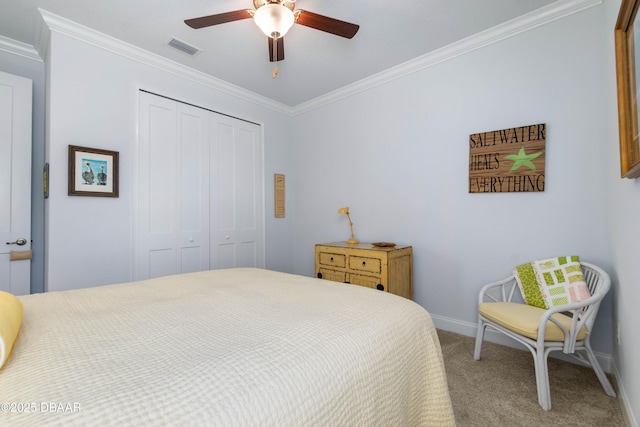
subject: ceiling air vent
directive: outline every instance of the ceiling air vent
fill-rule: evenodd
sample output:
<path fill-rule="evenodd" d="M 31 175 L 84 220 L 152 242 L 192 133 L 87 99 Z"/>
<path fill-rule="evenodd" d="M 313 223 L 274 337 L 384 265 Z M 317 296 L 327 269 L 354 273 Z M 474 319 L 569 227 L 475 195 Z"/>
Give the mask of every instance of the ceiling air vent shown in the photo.
<path fill-rule="evenodd" d="M 168 45 L 187 54 L 191 56 L 193 56 L 199 53 L 200 51 L 201 50 L 184 42 L 175 38 L 173 38 L 169 41 Z"/>

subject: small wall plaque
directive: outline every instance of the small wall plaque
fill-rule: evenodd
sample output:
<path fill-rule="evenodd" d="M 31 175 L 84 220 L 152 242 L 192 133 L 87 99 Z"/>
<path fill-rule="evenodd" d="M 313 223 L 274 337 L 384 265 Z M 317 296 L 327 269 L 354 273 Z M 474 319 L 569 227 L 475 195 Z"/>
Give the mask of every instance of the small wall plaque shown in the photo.
<path fill-rule="evenodd" d="M 274 174 L 274 179 L 275 189 L 274 193 L 275 203 L 275 218 L 285 218 L 285 174 Z"/>

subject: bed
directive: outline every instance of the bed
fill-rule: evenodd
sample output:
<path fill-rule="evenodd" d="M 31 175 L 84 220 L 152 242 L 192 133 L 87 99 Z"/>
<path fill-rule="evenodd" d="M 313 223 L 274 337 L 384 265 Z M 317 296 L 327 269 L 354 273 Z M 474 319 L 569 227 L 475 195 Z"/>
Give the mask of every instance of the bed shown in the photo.
<path fill-rule="evenodd" d="M 18 338 L 0 374 L 0 425 L 198 425 L 243 426 L 455 426 L 439 342 L 430 315 L 416 303 L 398 296 L 351 285 L 260 269 L 242 268 L 199 272 L 128 283 L 19 297 L 24 311 Z"/>

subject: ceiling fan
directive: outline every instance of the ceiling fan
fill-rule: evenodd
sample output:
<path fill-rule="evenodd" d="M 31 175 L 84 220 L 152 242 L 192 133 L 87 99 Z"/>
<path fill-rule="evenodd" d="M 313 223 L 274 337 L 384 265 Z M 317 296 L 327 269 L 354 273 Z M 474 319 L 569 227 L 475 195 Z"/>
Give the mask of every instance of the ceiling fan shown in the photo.
<path fill-rule="evenodd" d="M 295 23 L 346 38 L 351 39 L 358 31 L 359 25 L 354 24 L 300 9 L 293 9 L 297 0 L 252 0 L 255 10 L 246 9 L 188 19 L 184 21 L 190 27 L 197 29 L 253 17 L 256 23 L 268 38 L 270 62 L 276 62 L 284 59 L 284 48 L 283 37 L 291 27 Z"/>

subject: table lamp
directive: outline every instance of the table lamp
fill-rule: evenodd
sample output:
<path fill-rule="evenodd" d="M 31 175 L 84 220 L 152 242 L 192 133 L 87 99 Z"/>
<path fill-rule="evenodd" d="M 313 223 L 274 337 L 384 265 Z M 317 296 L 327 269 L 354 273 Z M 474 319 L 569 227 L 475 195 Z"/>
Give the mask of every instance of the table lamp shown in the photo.
<path fill-rule="evenodd" d="M 360 241 L 356 240 L 354 235 L 353 228 L 353 224 L 350 218 L 349 207 L 344 207 L 339 209 L 338 213 L 341 214 L 345 214 L 347 217 L 349 221 L 351 233 L 351 237 L 347 242 L 348 244 L 353 245 L 360 243 L 358 242 Z"/>

